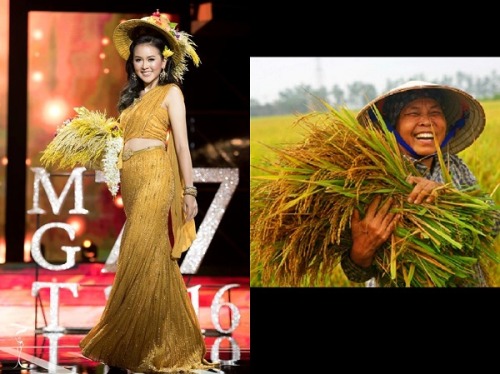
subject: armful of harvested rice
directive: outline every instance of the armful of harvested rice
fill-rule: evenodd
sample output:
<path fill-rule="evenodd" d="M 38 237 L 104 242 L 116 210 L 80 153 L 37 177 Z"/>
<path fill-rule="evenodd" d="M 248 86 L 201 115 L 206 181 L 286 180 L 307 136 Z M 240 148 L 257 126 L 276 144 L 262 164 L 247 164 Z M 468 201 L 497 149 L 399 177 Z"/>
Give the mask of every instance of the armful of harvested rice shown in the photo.
<path fill-rule="evenodd" d="M 411 204 L 407 200 L 413 186 L 405 180 L 409 174 L 419 175 L 418 171 L 400 156 L 396 140 L 392 136 L 370 127 L 361 127 L 349 113 L 332 111 L 325 113 L 313 113 L 299 118 L 297 123 L 303 125 L 306 130 L 303 142 L 279 148 L 270 147 L 277 154 L 277 160 L 265 166 L 267 174 L 254 179 L 258 181 L 252 191 L 251 215 L 252 260 L 261 270 L 263 284 L 269 279 L 280 285 L 315 284 L 316 280 L 330 275 L 334 266 L 340 263 L 347 277 L 356 282 L 363 282 L 375 276 L 382 281 L 380 285 L 399 287 L 449 287 L 474 283 L 477 265 L 482 258 L 492 259 L 497 265 L 500 261 L 493 244 L 498 218 L 497 207 L 488 203 L 484 193 L 476 189 L 461 191 L 450 187 L 442 190 L 434 203 Z M 377 196 L 392 197 L 396 202 L 394 212 L 402 216 L 391 236 L 376 253 L 372 266 L 366 270 L 352 264 L 349 255 L 352 244 L 349 223 L 354 209 L 360 209 Z"/>

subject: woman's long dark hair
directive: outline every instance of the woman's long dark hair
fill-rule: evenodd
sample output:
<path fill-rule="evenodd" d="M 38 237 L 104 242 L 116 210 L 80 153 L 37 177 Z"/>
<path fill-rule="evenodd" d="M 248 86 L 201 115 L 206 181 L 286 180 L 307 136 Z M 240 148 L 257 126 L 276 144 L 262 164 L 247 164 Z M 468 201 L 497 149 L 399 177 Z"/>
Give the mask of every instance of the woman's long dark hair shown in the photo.
<path fill-rule="evenodd" d="M 120 113 L 134 102 L 134 100 L 140 96 L 140 92 L 144 89 L 144 82 L 135 75 L 135 79 L 131 79 L 133 72 L 134 74 L 133 62 L 134 54 L 133 52 L 136 46 L 143 44 L 149 44 L 158 49 L 161 56 L 164 49 L 167 44 L 164 38 L 151 35 L 140 35 L 131 44 L 129 57 L 126 62 L 125 69 L 128 77 L 128 81 L 120 93 L 119 101 L 117 106 Z M 166 78 L 159 81 L 158 84 L 163 85 L 173 83 L 181 87 L 181 84 L 170 73 L 173 62 L 172 58 L 168 58 L 167 63 L 165 68 Z"/>

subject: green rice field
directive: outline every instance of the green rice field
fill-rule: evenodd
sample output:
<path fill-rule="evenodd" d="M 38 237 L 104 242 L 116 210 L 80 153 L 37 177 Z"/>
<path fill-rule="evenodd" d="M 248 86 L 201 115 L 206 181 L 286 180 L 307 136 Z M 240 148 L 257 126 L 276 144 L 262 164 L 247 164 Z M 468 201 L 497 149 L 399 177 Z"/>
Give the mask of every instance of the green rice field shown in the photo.
<path fill-rule="evenodd" d="M 484 131 L 474 144 L 459 154 L 476 176 L 483 189 L 491 195 L 496 204 L 500 204 L 500 163 L 498 159 L 500 143 L 500 100 L 482 102 L 486 115 L 486 127 Z M 268 159 L 274 159 L 274 153 L 265 146 L 284 146 L 291 143 L 301 142 L 302 136 L 300 129 L 293 124 L 301 115 L 289 115 L 287 116 L 259 117 L 251 118 L 250 125 L 250 172 L 251 178 L 250 189 L 255 182 L 251 179 L 264 173 L 259 167 Z M 338 264 L 328 275 L 312 286 L 322 287 L 364 287 L 364 284 L 349 282 Z M 255 263 L 251 255 L 251 287 L 269 287 L 276 286 L 276 284 L 262 284 L 260 277 L 260 270 L 263 264 Z M 500 265 L 490 265 L 489 271 L 492 281 L 492 286 L 500 286 Z M 500 255 L 500 235 L 495 242 L 495 249 Z M 304 285 L 311 286 L 305 279 Z M 252 197 L 249 205 L 252 210 Z M 251 243 L 251 251 L 255 244 Z"/>

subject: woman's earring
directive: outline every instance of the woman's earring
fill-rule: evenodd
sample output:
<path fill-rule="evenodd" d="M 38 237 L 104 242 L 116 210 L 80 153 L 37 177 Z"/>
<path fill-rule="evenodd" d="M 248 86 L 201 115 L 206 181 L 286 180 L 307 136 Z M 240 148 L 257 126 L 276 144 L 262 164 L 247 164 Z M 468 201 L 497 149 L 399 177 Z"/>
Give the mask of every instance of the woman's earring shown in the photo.
<path fill-rule="evenodd" d="M 134 82 L 138 81 L 137 80 L 137 77 L 135 73 L 132 73 L 130 76 L 130 80 Z"/>
<path fill-rule="evenodd" d="M 166 74 L 164 69 L 163 68 L 159 76 L 160 83 L 161 82 L 163 83 L 166 79 Z"/>

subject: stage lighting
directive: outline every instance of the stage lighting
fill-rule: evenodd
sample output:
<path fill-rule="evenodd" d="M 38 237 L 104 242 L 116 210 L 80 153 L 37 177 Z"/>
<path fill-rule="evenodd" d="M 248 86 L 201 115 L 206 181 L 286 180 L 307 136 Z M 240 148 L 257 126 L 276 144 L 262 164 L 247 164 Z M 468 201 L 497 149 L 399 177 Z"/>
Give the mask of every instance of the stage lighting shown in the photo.
<path fill-rule="evenodd" d="M 97 247 L 95 243 L 88 239 L 85 239 L 82 244 L 82 262 L 96 262 L 97 260 Z"/>

